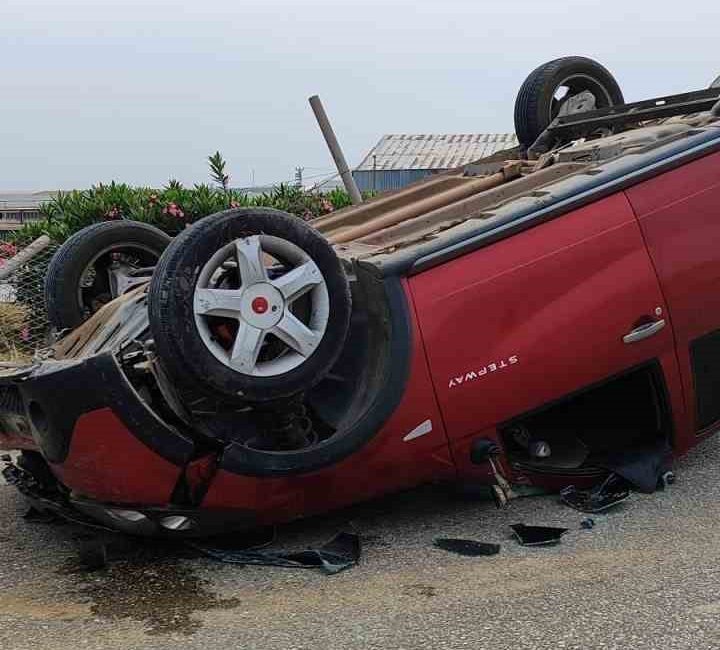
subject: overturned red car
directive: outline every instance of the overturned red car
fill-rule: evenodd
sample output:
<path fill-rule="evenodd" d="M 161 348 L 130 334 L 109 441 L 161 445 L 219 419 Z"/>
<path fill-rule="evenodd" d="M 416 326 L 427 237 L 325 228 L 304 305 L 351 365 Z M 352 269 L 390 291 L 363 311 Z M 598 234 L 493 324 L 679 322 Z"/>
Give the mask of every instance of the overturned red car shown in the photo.
<path fill-rule="evenodd" d="M 614 467 L 614 457 L 654 450 L 659 472 L 720 424 L 720 88 L 626 104 L 610 73 L 592 60 L 572 56 L 542 65 L 529 76 L 519 94 L 514 118 L 522 146 L 309 222 L 266 208 L 228 210 L 195 223 L 172 241 L 148 225 L 123 221 L 98 224 L 75 235 L 57 252 L 47 276 L 48 312 L 61 337 L 41 360 L 3 371 L 0 380 L 0 448 L 22 451 L 17 461 L 8 459 L 5 474 L 38 508 L 75 514 L 136 535 L 198 535 L 295 519 L 429 481 L 445 480 L 487 484 L 504 501 L 518 484 L 552 489 L 600 484 Z"/>

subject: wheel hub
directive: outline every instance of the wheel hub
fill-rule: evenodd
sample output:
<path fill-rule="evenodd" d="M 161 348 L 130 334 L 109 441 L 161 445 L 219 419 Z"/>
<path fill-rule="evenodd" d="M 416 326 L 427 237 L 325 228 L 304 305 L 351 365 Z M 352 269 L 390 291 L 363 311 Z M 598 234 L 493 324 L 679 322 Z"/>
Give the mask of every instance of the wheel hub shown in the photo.
<path fill-rule="evenodd" d="M 268 301 L 264 297 L 260 296 L 252 300 L 251 306 L 254 312 L 258 314 L 262 314 L 266 312 L 268 308 Z"/>
<path fill-rule="evenodd" d="M 240 314 L 242 319 L 250 325 L 266 331 L 275 326 L 281 319 L 284 313 L 285 302 L 280 291 L 268 283 L 258 283 L 240 291 Z"/>
<path fill-rule="evenodd" d="M 303 249 L 284 239 L 266 235 L 251 235 L 229 243 L 215 253 L 202 269 L 196 283 L 193 308 L 198 331 L 204 343 L 213 355 L 228 367 L 244 374 L 269 377 L 286 373 L 304 362 L 317 348 L 324 335 L 329 315 L 329 298 L 324 279 L 317 265 Z M 231 289 L 222 278 L 228 275 L 222 268 L 234 268 L 237 279 Z M 274 260 L 281 260 L 285 271 L 280 275 L 265 268 Z M 307 313 L 293 309 L 295 302 L 306 295 L 308 303 Z M 280 342 L 281 350 L 269 358 L 261 354 L 261 350 L 266 350 Z M 227 321 L 236 321 L 237 328 L 228 328 Z M 217 318 L 227 319 L 225 323 L 212 322 Z"/>

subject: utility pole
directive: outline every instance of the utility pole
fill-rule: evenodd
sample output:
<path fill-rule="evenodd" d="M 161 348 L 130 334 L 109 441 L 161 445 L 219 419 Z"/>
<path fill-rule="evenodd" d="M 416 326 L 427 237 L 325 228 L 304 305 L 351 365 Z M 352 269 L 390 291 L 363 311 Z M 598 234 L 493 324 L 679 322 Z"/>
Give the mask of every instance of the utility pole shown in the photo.
<path fill-rule="evenodd" d="M 295 169 L 295 185 L 298 189 L 303 187 L 303 174 L 304 168 L 298 165 Z"/>
<path fill-rule="evenodd" d="M 328 147 L 334 160 L 338 171 L 343 181 L 346 190 L 350 196 L 353 204 L 358 204 L 362 203 L 362 198 L 336 137 L 319 97 L 316 95 L 309 98 L 309 102 L 311 106 Z"/>

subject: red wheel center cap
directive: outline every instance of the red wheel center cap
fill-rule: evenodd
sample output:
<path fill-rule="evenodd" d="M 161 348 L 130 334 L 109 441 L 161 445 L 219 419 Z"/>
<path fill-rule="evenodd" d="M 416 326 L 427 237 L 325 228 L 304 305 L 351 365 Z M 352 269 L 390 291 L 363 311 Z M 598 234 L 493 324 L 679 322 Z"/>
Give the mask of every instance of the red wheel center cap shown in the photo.
<path fill-rule="evenodd" d="M 254 312 L 258 314 L 264 314 L 268 309 L 269 305 L 268 301 L 265 297 L 259 296 L 252 300 L 251 307 Z"/>

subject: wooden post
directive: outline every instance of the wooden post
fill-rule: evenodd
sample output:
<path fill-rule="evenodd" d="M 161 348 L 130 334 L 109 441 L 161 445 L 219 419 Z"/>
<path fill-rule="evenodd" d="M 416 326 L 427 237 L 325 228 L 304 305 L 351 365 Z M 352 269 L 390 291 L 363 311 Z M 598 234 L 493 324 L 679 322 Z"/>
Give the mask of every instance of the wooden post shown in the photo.
<path fill-rule="evenodd" d="M 324 137 L 346 189 L 349 194 L 353 204 L 358 204 L 362 203 L 362 198 L 336 137 L 320 99 L 316 94 L 308 99 Z"/>

